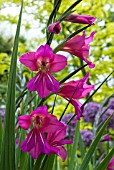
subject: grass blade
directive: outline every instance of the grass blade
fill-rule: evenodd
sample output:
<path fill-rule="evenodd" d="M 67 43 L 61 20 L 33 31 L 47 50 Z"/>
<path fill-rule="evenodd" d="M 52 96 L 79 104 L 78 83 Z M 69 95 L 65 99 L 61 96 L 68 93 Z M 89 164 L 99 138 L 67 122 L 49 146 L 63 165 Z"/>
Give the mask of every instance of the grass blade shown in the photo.
<path fill-rule="evenodd" d="M 15 127 L 15 96 L 16 78 L 16 73 L 17 57 L 18 47 L 19 37 L 21 22 L 22 12 L 23 4 L 23 0 L 22 0 L 20 13 L 17 27 L 16 34 L 15 38 L 13 51 L 12 56 L 10 70 L 8 83 L 7 100 L 6 107 L 5 122 L 3 138 L 2 145 L 1 156 L 0 165 L 0 169 L 3 170 L 15 170 L 15 135 L 14 131 Z"/>
<path fill-rule="evenodd" d="M 114 71 L 114 69 L 104 80 L 97 88 L 97 89 L 94 90 L 94 91 L 84 103 L 82 106 L 83 108 L 85 105 L 92 97 L 98 90 L 104 83 L 104 81 L 105 83 L 110 76 L 111 76 Z"/>
<path fill-rule="evenodd" d="M 98 164 L 100 165 L 94 170 L 104 170 L 107 166 L 112 157 L 114 153 L 114 146 L 111 151 L 109 153 L 101 163 L 102 164 Z"/>
<path fill-rule="evenodd" d="M 86 155 L 85 155 L 81 165 L 79 169 L 79 170 L 83 170 L 87 168 L 85 167 L 87 167 L 90 160 L 97 146 L 98 142 L 99 142 L 102 135 L 107 125 L 112 117 L 112 114 L 105 122 L 104 124 L 98 133 L 93 142 L 89 148 L 89 149 Z"/>
<path fill-rule="evenodd" d="M 2 139 L 3 130 L 2 127 L 2 117 L 0 115 L 0 153 L 1 155 L 1 151 Z"/>
<path fill-rule="evenodd" d="M 77 121 L 76 124 L 76 128 L 74 140 L 73 146 L 70 159 L 69 163 L 68 170 L 73 170 L 75 157 L 76 153 L 76 151 L 78 143 L 79 135 L 80 125 L 80 121 Z"/>

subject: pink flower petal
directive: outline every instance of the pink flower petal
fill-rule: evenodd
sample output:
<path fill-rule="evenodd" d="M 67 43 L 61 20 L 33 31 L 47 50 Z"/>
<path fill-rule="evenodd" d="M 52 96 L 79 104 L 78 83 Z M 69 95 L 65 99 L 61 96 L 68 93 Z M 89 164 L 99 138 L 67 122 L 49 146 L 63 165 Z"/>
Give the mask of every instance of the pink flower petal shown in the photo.
<path fill-rule="evenodd" d="M 34 137 L 34 133 L 33 129 L 32 129 L 27 136 L 27 138 L 22 142 L 20 146 L 22 151 L 24 152 L 28 152 L 29 151 L 34 147 L 35 143 Z"/>
<path fill-rule="evenodd" d="M 21 127 L 22 128 L 26 130 L 28 130 L 30 127 L 30 123 L 31 125 L 32 120 L 30 115 L 22 115 L 24 116 L 19 116 L 18 119 L 18 121 Z"/>
<path fill-rule="evenodd" d="M 92 42 L 95 34 L 96 34 L 96 32 L 92 32 L 90 36 L 85 38 L 85 44 L 88 44 Z"/>
<path fill-rule="evenodd" d="M 49 67 L 49 71 L 52 72 L 57 72 L 64 69 L 67 64 L 67 58 L 64 56 L 59 54 L 55 54 L 55 56 L 54 61 L 50 63 Z"/>
<path fill-rule="evenodd" d="M 89 66 L 90 68 L 94 68 L 95 66 L 95 64 L 89 61 L 87 58 L 89 55 L 89 44 L 93 39 L 95 32 L 92 32 L 90 36 L 86 38 L 85 35 L 85 30 L 82 35 L 83 36 L 75 36 L 71 39 L 66 42 L 63 46 L 63 47 L 60 48 L 60 51 L 64 51 L 76 56 L 80 58 L 86 62 Z"/>
<path fill-rule="evenodd" d="M 28 82 L 27 87 L 29 91 L 36 91 L 39 86 L 39 82 L 41 78 L 41 75 L 39 71 L 36 75 L 37 76 L 35 76 Z"/>
<path fill-rule="evenodd" d="M 63 163 L 66 159 L 67 155 L 67 153 L 64 147 L 62 146 L 58 148 L 60 149 L 59 150 L 58 154 L 62 159 Z"/>
<path fill-rule="evenodd" d="M 40 61 L 44 61 L 43 60 L 47 62 L 53 61 L 54 57 L 54 54 L 52 50 L 48 44 L 44 45 L 42 45 L 37 49 L 35 58 Z"/>
<path fill-rule="evenodd" d="M 75 108 L 75 112 L 77 116 L 76 115 L 75 121 L 80 120 L 80 116 L 81 117 L 83 112 L 83 108 L 81 107 L 82 105 L 80 102 L 75 99 L 73 99 L 72 98 L 71 103 Z"/>
<path fill-rule="evenodd" d="M 41 71 L 40 72 L 39 71 L 35 77 L 34 77 L 28 82 L 27 87 L 29 91 L 37 91 L 40 97 L 43 98 L 47 96 L 50 92 L 50 90 L 48 90 L 46 83 L 45 76 L 46 78 L 46 73 L 45 73 Z"/>
<path fill-rule="evenodd" d="M 51 89 L 48 89 L 46 80 L 47 74 L 42 72 L 41 75 L 41 80 L 40 78 L 39 83 L 37 87 L 37 91 L 40 97 L 43 98 L 47 96 L 48 94 L 49 96 L 50 90 Z"/>
<path fill-rule="evenodd" d="M 39 154 L 43 152 L 43 153 L 48 154 L 49 154 L 50 150 L 50 147 L 47 142 L 44 136 L 44 134 L 39 132 L 37 128 L 38 127 L 34 127 L 29 133 L 27 136 L 27 138 L 22 142 L 21 146 L 21 150 L 24 152 L 29 152 L 30 154 L 33 158 L 34 159 L 38 158 Z"/>
<path fill-rule="evenodd" d="M 51 116 L 48 114 L 48 109 L 46 105 L 43 106 L 39 106 L 36 110 L 32 111 L 31 116 L 35 116 L 33 115 L 37 116 L 41 116 L 42 118 L 42 116 L 47 117 Z"/>
<path fill-rule="evenodd" d="M 31 69 L 29 70 L 36 71 L 38 70 L 38 65 L 37 67 L 35 56 L 35 52 L 30 52 L 26 53 L 19 58 L 21 59 L 19 59 L 22 64 L 29 68 Z"/>
<path fill-rule="evenodd" d="M 47 88 L 48 90 L 54 92 L 54 93 L 58 92 L 59 88 L 59 83 L 48 71 L 45 78 Z"/>
<path fill-rule="evenodd" d="M 62 124 L 64 125 L 55 133 L 49 133 L 47 138 L 49 143 L 53 143 L 51 142 L 54 141 L 58 142 L 65 138 L 66 136 L 66 131 L 67 125 Z"/>
<path fill-rule="evenodd" d="M 63 128 L 64 126 L 65 125 L 61 122 L 57 120 L 56 116 L 52 115 L 50 115 L 50 116 L 45 118 L 43 123 L 44 125 L 42 129 L 44 131 L 49 133 L 53 133 Z"/>
<path fill-rule="evenodd" d="M 60 50 L 67 51 L 68 50 L 72 51 L 75 50 L 79 50 L 85 43 L 85 34 L 82 34 L 82 36 L 75 36 L 66 42 L 63 47 L 62 46 Z"/>

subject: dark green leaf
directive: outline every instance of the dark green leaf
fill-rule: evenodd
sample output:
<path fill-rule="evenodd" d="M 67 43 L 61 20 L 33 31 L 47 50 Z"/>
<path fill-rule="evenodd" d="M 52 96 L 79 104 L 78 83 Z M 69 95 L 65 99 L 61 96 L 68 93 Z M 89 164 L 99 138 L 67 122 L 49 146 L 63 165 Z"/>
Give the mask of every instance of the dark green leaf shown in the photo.
<path fill-rule="evenodd" d="M 22 12 L 23 4 L 23 0 L 22 1 L 21 8 L 18 22 L 15 39 L 14 44 L 14 45 L 11 62 L 9 77 L 8 83 L 7 100 L 6 107 L 5 122 L 3 138 L 2 144 L 1 157 L 0 164 L 1 170 L 15 170 L 15 130 L 14 132 L 15 126 L 15 99 L 16 75 L 16 71 L 17 57 L 18 47 L 19 37 L 21 22 Z"/>
<path fill-rule="evenodd" d="M 87 167 L 90 160 L 96 148 L 99 141 L 100 141 L 100 137 L 101 138 L 104 131 L 107 125 L 112 117 L 112 114 L 106 121 L 96 136 L 94 140 L 89 148 L 89 149 L 85 156 L 84 157 L 84 158 L 80 167 L 79 170 L 83 170 L 87 168 L 85 167 Z"/>

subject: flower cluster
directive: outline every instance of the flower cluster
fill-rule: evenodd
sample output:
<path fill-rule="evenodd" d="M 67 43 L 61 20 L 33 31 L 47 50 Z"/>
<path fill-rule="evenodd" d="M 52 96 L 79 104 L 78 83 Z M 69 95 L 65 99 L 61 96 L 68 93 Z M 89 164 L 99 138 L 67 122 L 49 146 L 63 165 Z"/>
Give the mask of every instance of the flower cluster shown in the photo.
<path fill-rule="evenodd" d="M 97 114 L 100 107 L 100 104 L 93 102 L 88 102 L 85 108 L 83 113 L 83 117 L 85 122 L 89 122 L 94 123 L 96 115 Z"/>
<path fill-rule="evenodd" d="M 57 120 L 57 118 L 53 115 L 49 114 L 46 106 L 42 106 L 40 107 L 39 107 L 30 114 L 28 115 L 19 116 L 18 121 L 21 127 L 22 128 L 26 130 L 30 129 L 30 127 L 33 123 L 33 126 L 31 130 L 29 132 L 26 138 L 21 144 L 21 148 L 23 152 L 29 152 L 31 156 L 35 159 L 39 156 L 40 153 L 44 153 L 48 155 L 52 154 L 53 153 L 57 154 L 61 157 L 63 161 L 66 159 L 67 154 L 65 148 L 62 146 L 65 144 L 72 143 L 72 140 L 64 140 L 64 139 L 66 135 L 66 130 L 67 126 L 61 122 Z"/>
<path fill-rule="evenodd" d="M 82 137 L 82 139 L 86 148 L 87 147 L 91 144 L 92 140 L 93 142 L 94 137 L 93 133 L 89 130 L 84 130 L 86 129 L 82 130 L 81 129 L 80 133 Z M 74 139 L 75 132 L 76 126 L 76 121 L 75 123 L 72 119 L 72 122 L 68 125 L 66 133 L 66 137 L 69 138 Z M 73 115 L 73 113 L 68 113 L 70 114 L 65 114 L 62 119 L 62 122 L 66 124 L 72 117 Z"/>
<path fill-rule="evenodd" d="M 114 110 L 114 98 L 113 98 L 109 101 L 108 106 L 109 108 Z"/>
<path fill-rule="evenodd" d="M 87 83 L 90 73 L 87 73 L 83 79 L 70 81 L 61 85 L 59 83 L 52 74 L 63 70 L 67 65 L 67 58 L 63 55 L 59 54 L 55 54 L 50 46 L 47 41 L 47 44 L 41 46 L 34 52 L 28 52 L 22 55 L 19 59 L 21 63 L 27 67 L 32 71 L 36 72 L 36 75 L 28 82 L 27 87 L 29 91 L 37 91 L 40 98 L 44 98 L 50 94 L 50 92 L 57 94 L 65 99 L 71 103 L 74 107 L 76 116 L 75 120 L 72 125 L 75 127 L 76 121 L 79 120 L 82 115 L 83 111 L 82 105 L 78 100 L 87 96 L 89 92 L 90 92 L 94 89 L 94 85 L 88 85 Z M 72 143 L 72 140 L 65 140 L 66 136 L 67 125 L 57 120 L 57 119 L 54 115 L 48 114 L 47 106 L 40 106 L 29 115 L 25 115 L 19 116 L 18 120 L 20 127 L 28 131 L 29 131 L 25 140 L 21 144 L 21 150 L 24 152 L 28 152 L 35 159 L 42 153 L 49 155 L 52 154 L 56 154 L 62 158 L 63 162 L 66 158 L 67 153 L 63 145 L 66 144 Z M 95 32 L 92 32 L 89 37 L 85 37 L 85 30 L 81 36 L 79 35 L 75 36 L 64 43 L 58 51 L 64 51 L 76 56 L 82 59 L 88 64 L 90 68 L 94 68 L 95 64 L 91 62 L 87 59 L 89 56 L 89 46 L 90 42 L 92 42 Z M 95 18 L 88 16 L 79 15 L 71 14 L 65 18 L 65 21 L 93 25 Z M 52 34 L 59 34 L 61 29 L 59 19 L 57 22 L 53 23 L 48 26 L 48 31 Z"/>
<path fill-rule="evenodd" d="M 94 138 L 94 134 L 89 130 L 84 130 L 86 129 L 80 131 L 82 138 L 83 141 L 85 146 L 88 147 L 89 147 L 92 142 Z"/>
<path fill-rule="evenodd" d="M 75 81 L 71 81 L 62 85 L 61 87 L 62 87 L 58 93 L 58 95 L 62 96 L 64 98 L 69 101 L 70 101 L 70 103 L 74 106 L 75 110 L 75 112 L 77 115 L 76 119 L 74 120 L 79 120 L 82 115 L 83 111 L 83 108 L 81 106 L 83 105 L 77 100 L 83 98 L 90 92 L 94 89 L 94 85 L 90 85 L 86 84 L 87 81 L 89 76 L 89 72 L 85 77 L 79 80 Z"/>
<path fill-rule="evenodd" d="M 3 122 L 4 122 L 5 114 L 5 110 L 4 109 L 0 109 L 0 114 L 2 121 Z"/>
<path fill-rule="evenodd" d="M 69 136 L 72 140 L 74 137 L 76 125 L 76 121 L 75 123 L 73 119 L 67 127 L 66 136 L 66 138 L 69 138 Z M 63 116 L 61 121 L 66 124 L 67 124 L 70 119 L 72 118 L 73 114 L 74 113 L 68 113 L 70 114 L 66 114 Z"/>
<path fill-rule="evenodd" d="M 83 118 L 85 122 L 89 122 L 94 123 L 96 120 L 96 116 L 98 113 L 99 109 L 101 105 L 101 104 L 94 102 L 89 102 L 86 106 L 83 112 Z M 99 123 L 103 122 L 102 123 L 106 121 L 110 115 L 114 112 L 114 106 L 113 101 L 114 103 L 114 98 L 112 98 L 109 102 L 107 106 L 107 107 L 103 107 L 100 113 L 101 115 L 99 121 Z M 108 129 L 110 128 L 114 129 L 114 115 L 113 115 L 109 123 L 108 124 Z M 108 107 L 108 109 L 106 108 Z"/>
<path fill-rule="evenodd" d="M 104 122 L 109 118 L 107 117 L 111 116 L 114 111 L 113 109 L 108 109 L 102 116 L 100 119 L 100 122 Z M 108 124 L 107 128 L 110 129 L 108 128 L 112 128 L 114 131 L 114 115 L 113 115 L 109 123 Z M 102 112 L 104 112 L 106 108 L 103 108 Z"/>

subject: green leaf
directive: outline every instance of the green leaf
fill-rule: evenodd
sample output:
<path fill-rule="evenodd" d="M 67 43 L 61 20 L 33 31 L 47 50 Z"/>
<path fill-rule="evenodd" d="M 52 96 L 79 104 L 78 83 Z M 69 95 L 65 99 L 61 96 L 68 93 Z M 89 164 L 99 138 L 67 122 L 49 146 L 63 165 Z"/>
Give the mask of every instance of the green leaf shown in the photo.
<path fill-rule="evenodd" d="M 95 170 L 105 170 L 105 168 L 106 168 L 114 153 L 114 147 L 113 147 L 106 157 L 104 159 Z"/>
<path fill-rule="evenodd" d="M 40 168 L 45 157 L 45 156 L 42 152 L 38 157 L 36 161 L 34 166 L 34 170 L 36 170 L 40 169 Z"/>
<path fill-rule="evenodd" d="M 80 121 L 77 121 L 76 123 L 76 127 L 75 134 L 74 141 L 73 145 L 70 159 L 68 167 L 68 170 L 73 170 L 75 158 L 77 146 L 78 144 L 79 135 L 80 125 Z"/>
<path fill-rule="evenodd" d="M 83 142 L 81 134 L 79 132 L 79 144 L 80 148 L 79 146 L 81 154 L 81 157 L 82 161 L 85 155 L 85 151 L 86 153 L 85 149 L 84 142 Z M 89 167 L 87 166 L 86 170 L 89 170 Z"/>
<path fill-rule="evenodd" d="M 90 160 L 96 148 L 99 141 L 100 141 L 100 137 L 101 138 L 104 131 L 107 125 L 112 117 L 112 114 L 105 122 L 104 124 L 96 136 L 93 142 L 89 148 L 89 149 L 85 156 L 84 157 L 84 158 L 80 167 L 79 170 L 83 170 L 87 168 L 85 167 L 87 167 Z"/>
<path fill-rule="evenodd" d="M 56 15 L 59 9 L 60 5 L 62 1 L 63 0 L 60 0 L 55 3 L 57 4 L 55 4 L 53 9 L 49 17 L 48 23 L 47 24 L 47 28 L 48 28 L 49 24 L 52 24 L 50 23 L 54 22 Z M 52 41 L 54 33 L 53 35 L 53 33 L 49 33 L 48 30 L 48 29 L 46 31 L 47 40 L 47 44 L 49 44 L 50 45 Z"/>
<path fill-rule="evenodd" d="M 46 156 L 46 158 L 43 163 L 43 168 L 42 166 L 41 170 L 52 170 L 54 162 L 55 156 L 55 154 L 50 154 L 52 155 Z"/>
<path fill-rule="evenodd" d="M 61 16 L 61 17 L 72 10 L 75 6 L 79 4 L 82 0 L 78 0 L 72 4 Z"/>
<path fill-rule="evenodd" d="M 0 153 L 1 155 L 1 150 L 2 138 L 3 131 L 2 126 L 2 119 L 0 115 Z"/>
<path fill-rule="evenodd" d="M 6 107 L 5 122 L 3 138 L 1 152 L 0 169 L 3 170 L 15 170 L 15 130 L 14 132 L 15 126 L 15 96 L 16 78 L 16 71 L 17 57 L 18 47 L 19 37 L 21 22 L 22 12 L 23 4 L 23 0 L 22 0 L 20 13 L 17 27 L 16 34 L 15 38 L 13 51 L 12 56 L 10 70 L 8 83 L 7 100 Z"/>
<path fill-rule="evenodd" d="M 81 134 L 79 132 L 79 147 L 80 145 L 81 158 L 83 159 L 85 155 L 85 149 L 84 145 Z"/>

